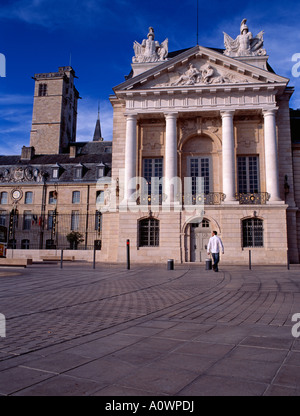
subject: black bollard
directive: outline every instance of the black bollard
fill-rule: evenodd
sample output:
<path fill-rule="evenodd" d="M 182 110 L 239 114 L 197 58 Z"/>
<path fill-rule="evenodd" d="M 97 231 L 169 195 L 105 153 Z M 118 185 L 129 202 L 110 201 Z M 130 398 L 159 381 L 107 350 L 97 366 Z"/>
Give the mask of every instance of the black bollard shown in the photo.
<path fill-rule="evenodd" d="M 63 266 L 63 248 L 61 251 L 61 256 L 60 267 L 62 270 Z"/>
<path fill-rule="evenodd" d="M 169 259 L 167 263 L 167 270 L 174 270 L 174 261 L 173 259 Z"/>
<path fill-rule="evenodd" d="M 252 267 L 251 262 L 251 250 L 249 250 L 249 269 L 250 271 Z"/>
<path fill-rule="evenodd" d="M 127 250 L 127 269 L 130 270 L 130 241 L 131 240 L 127 239 L 127 244 L 126 242 Z"/>

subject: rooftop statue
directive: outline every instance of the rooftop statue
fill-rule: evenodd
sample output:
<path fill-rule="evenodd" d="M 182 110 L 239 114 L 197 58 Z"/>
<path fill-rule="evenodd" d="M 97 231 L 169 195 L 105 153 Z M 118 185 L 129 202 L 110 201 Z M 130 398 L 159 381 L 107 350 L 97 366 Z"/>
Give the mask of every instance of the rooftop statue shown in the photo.
<path fill-rule="evenodd" d="M 247 24 L 246 25 L 247 20 L 243 19 L 241 23 L 240 31 L 240 35 L 234 40 L 229 35 L 224 32 L 224 42 L 226 49 L 224 52 L 224 54 L 231 57 L 246 56 L 262 56 L 266 55 L 266 51 L 263 47 L 263 31 L 259 32 L 254 39 L 252 34 L 249 30 Z"/>
<path fill-rule="evenodd" d="M 132 60 L 133 63 L 137 63 L 152 62 L 162 61 L 166 60 L 168 53 L 168 38 L 160 44 L 159 42 L 154 40 L 154 31 L 152 27 L 150 27 L 149 32 L 146 39 L 143 40 L 141 44 L 135 41 L 133 46 L 135 54 Z"/>

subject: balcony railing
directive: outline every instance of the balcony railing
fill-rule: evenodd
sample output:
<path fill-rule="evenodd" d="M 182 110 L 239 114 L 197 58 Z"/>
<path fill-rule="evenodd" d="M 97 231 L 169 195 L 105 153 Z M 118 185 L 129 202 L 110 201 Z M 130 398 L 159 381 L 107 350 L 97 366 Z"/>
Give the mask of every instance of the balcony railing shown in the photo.
<path fill-rule="evenodd" d="M 220 192 L 211 192 L 209 193 L 189 194 L 185 194 L 182 196 L 183 204 L 186 205 L 220 205 L 225 199 L 225 194 L 224 194 Z"/>
<path fill-rule="evenodd" d="M 212 192 L 207 194 L 203 193 L 195 194 L 190 193 L 186 194 L 180 194 L 174 199 L 178 201 L 182 200 L 182 205 L 220 205 L 225 199 L 225 194 L 218 192 Z M 162 205 L 163 202 L 167 201 L 167 196 L 164 194 L 144 194 L 137 198 L 137 205 Z"/>
<path fill-rule="evenodd" d="M 182 200 L 182 205 L 188 206 L 197 205 L 219 205 L 226 200 L 226 194 L 219 192 L 211 192 L 209 193 L 204 193 L 194 194 L 190 193 L 179 195 L 177 195 L 176 200 L 178 201 Z M 265 205 L 270 198 L 270 194 L 265 192 L 260 193 L 236 193 L 235 196 L 236 200 L 242 205 Z M 144 194 L 137 198 L 137 205 L 162 205 L 163 202 L 167 201 L 167 196 L 164 194 Z"/>
<path fill-rule="evenodd" d="M 270 194 L 265 192 L 261 192 L 263 193 L 237 193 L 235 194 L 236 200 L 238 200 L 240 205 L 264 205 L 270 198 Z"/>

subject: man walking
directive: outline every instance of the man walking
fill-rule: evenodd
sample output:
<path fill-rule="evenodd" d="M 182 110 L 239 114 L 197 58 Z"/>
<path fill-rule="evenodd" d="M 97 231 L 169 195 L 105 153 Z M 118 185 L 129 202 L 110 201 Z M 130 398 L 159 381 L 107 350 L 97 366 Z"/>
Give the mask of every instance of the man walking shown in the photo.
<path fill-rule="evenodd" d="M 208 256 L 211 252 L 214 261 L 213 268 L 214 272 L 218 272 L 219 254 L 221 250 L 223 255 L 224 253 L 224 248 L 223 244 L 221 240 L 217 235 L 217 231 L 213 231 L 207 247 L 207 250 Z"/>

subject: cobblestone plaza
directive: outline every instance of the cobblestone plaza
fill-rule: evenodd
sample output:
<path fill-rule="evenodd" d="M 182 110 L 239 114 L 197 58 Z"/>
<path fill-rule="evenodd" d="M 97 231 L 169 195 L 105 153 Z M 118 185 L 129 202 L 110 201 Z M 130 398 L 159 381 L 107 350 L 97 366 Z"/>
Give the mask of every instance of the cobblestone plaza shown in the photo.
<path fill-rule="evenodd" d="M 61 395 L 86 396 L 161 396 L 248 395 L 252 396 L 273 395 L 299 395 L 300 389 L 299 363 L 300 351 L 300 340 L 292 335 L 292 316 L 300 311 L 299 266 L 294 264 L 290 267 L 254 266 L 251 271 L 247 266 L 222 266 L 219 273 L 205 270 L 203 264 L 175 265 L 175 270 L 167 270 L 166 265 L 133 266 L 130 271 L 123 265 L 97 263 L 94 270 L 91 263 L 78 262 L 72 263 L 65 262 L 62 269 L 60 263 L 44 264 L 37 263 L 25 268 L 0 269 L 1 289 L 0 312 L 5 316 L 6 337 L 0 338 L 0 395 L 45 396 Z"/>

